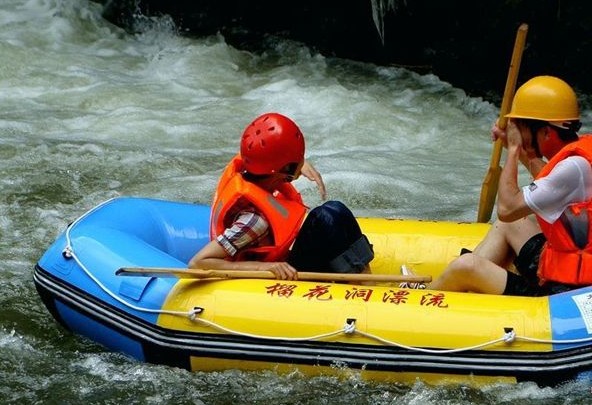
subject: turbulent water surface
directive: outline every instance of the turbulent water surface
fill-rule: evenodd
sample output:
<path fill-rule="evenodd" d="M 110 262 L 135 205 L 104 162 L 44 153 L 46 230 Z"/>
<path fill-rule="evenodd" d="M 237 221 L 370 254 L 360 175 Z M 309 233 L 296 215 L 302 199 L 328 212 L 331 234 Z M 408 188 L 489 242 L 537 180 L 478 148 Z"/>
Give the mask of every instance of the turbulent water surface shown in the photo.
<path fill-rule="evenodd" d="M 277 110 L 294 118 L 307 136 L 307 158 L 322 172 L 331 198 L 343 200 L 358 215 L 475 221 L 481 185 L 490 156 L 489 128 L 499 112 L 497 106 L 472 97 L 431 75 L 419 75 L 406 70 L 328 58 L 298 44 L 270 39 L 269 49 L 257 55 L 229 47 L 222 37 L 192 39 L 180 37 L 166 17 L 154 20 L 138 18 L 139 34 L 130 35 L 102 20 L 100 6 L 86 0 L 3 0 L 0 7 L 0 260 L 0 402 L 20 404 L 163 404 L 253 404 L 390 404 L 589 403 L 590 385 L 581 381 L 553 388 L 541 388 L 531 383 L 475 388 L 461 385 L 434 387 L 418 381 L 413 385 L 379 384 L 360 380 L 354 371 L 348 380 L 269 372 L 239 372 L 193 373 L 167 367 L 139 363 L 65 331 L 51 318 L 35 292 L 31 272 L 40 255 L 69 222 L 90 208 L 113 196 L 128 195 L 208 203 L 223 165 L 237 149 L 241 131 L 257 114 Z M 296 183 L 311 207 L 321 202 L 313 184 L 301 178 Z"/>

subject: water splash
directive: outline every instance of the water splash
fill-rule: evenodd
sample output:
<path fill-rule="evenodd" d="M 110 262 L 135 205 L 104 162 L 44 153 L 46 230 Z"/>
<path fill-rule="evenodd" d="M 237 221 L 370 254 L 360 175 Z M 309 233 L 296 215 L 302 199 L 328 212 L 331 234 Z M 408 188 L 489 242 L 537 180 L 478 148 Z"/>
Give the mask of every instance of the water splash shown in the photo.
<path fill-rule="evenodd" d="M 372 14 L 373 20 L 381 40 L 383 46 L 385 42 L 384 27 L 384 17 L 389 10 L 395 12 L 401 8 L 407 6 L 407 0 L 371 0 L 372 10 Z"/>

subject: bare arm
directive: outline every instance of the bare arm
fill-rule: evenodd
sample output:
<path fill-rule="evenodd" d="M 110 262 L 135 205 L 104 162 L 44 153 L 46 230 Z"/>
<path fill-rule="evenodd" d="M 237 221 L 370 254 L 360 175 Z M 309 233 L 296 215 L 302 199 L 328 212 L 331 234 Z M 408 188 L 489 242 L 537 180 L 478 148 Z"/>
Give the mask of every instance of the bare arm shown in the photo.
<path fill-rule="evenodd" d="M 522 144 L 519 156 L 520 161 L 533 177 L 537 176 L 539 172 L 546 163 L 543 159 L 536 156 L 536 152 L 530 141 L 528 144 Z M 508 127 L 505 131 L 498 127 L 496 122 L 492 128 L 491 133 L 491 138 L 493 142 L 500 138 L 504 147 L 508 148 L 507 130 L 510 126 L 511 119 L 508 123 Z"/>
<path fill-rule="evenodd" d="M 189 262 L 189 268 L 200 269 L 210 269 L 221 270 L 225 269 L 232 270 L 241 270 L 270 271 L 275 275 L 277 279 L 288 280 L 297 280 L 297 271 L 292 266 L 285 262 L 271 262 L 249 261 L 231 261 L 227 260 L 228 256 L 226 252 L 216 240 L 212 240 L 197 253 Z"/>
<path fill-rule="evenodd" d="M 507 155 L 506 162 L 501 172 L 498 193 L 497 213 L 500 220 L 504 222 L 512 222 L 528 215 L 533 212 L 525 201 L 522 191 L 518 185 L 518 163 L 524 155 L 522 144 L 522 137 L 518 128 L 511 120 L 507 128 Z"/>
<path fill-rule="evenodd" d="M 529 157 L 522 153 L 520 155 L 520 160 L 527 169 L 533 178 L 537 176 L 540 171 L 547 162 L 541 158 L 535 157 Z"/>
<path fill-rule="evenodd" d="M 323 200 L 325 200 L 327 196 L 326 189 L 321 174 L 316 170 L 312 164 L 305 160 L 305 161 L 301 169 L 301 174 L 308 179 L 315 182 L 317 186 L 320 195 Z"/>

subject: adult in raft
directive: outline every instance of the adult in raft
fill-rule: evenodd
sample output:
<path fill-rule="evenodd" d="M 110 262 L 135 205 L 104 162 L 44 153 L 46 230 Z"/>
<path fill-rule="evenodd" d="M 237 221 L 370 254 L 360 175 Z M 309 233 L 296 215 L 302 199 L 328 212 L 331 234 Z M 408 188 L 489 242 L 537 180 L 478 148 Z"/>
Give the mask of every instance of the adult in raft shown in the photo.
<path fill-rule="evenodd" d="M 258 117 L 246 127 L 240 141 L 240 152 L 229 163 L 221 176 L 214 196 L 210 221 L 210 241 L 189 262 L 190 268 L 272 271 L 277 279 L 298 280 L 298 270 L 305 271 L 348 273 L 369 272 L 369 263 L 374 257 L 373 250 L 352 213 L 344 204 L 338 201 L 328 201 L 309 212 L 300 194 L 291 183 L 301 175 L 316 183 L 322 198 L 326 197 L 325 185 L 320 174 L 305 158 L 305 139 L 300 129 L 293 120 L 279 113 L 267 113 Z"/>
<path fill-rule="evenodd" d="M 531 296 L 549 295 L 592 284 L 592 239 L 590 210 L 592 202 L 592 136 L 577 136 L 581 125 L 579 109 L 576 94 L 566 82 L 553 76 L 537 76 L 524 83 L 515 94 L 506 131 L 494 125 L 492 132 L 493 141 L 501 137 L 507 149 L 506 162 L 502 170 L 499 182 L 497 209 L 498 218 L 484 239 L 472 253 L 463 254 L 449 265 L 442 275 L 431 284 L 429 288 L 452 291 L 470 291 L 480 293 Z M 535 180 L 521 189 L 518 185 L 518 170 L 519 160 L 529 171 Z M 513 260 L 517 272 L 506 271 Z"/>

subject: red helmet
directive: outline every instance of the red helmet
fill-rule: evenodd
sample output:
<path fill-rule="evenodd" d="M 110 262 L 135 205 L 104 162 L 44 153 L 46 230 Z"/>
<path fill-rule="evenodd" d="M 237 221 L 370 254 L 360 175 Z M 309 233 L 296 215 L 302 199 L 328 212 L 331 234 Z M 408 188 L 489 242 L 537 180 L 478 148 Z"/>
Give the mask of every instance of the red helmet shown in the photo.
<path fill-rule="evenodd" d="M 246 171 L 256 175 L 265 175 L 274 173 L 279 171 L 287 165 L 292 164 L 296 167 L 304 161 L 305 142 L 303 134 L 297 125 L 289 118 L 278 113 L 267 113 L 258 117 L 246 127 L 241 139 L 240 152 Z"/>

